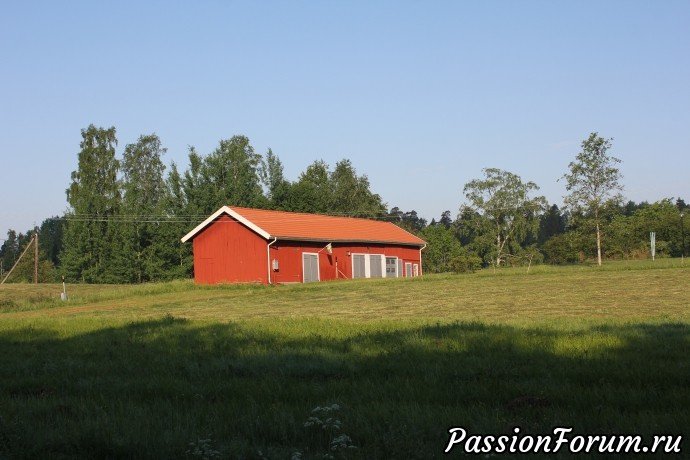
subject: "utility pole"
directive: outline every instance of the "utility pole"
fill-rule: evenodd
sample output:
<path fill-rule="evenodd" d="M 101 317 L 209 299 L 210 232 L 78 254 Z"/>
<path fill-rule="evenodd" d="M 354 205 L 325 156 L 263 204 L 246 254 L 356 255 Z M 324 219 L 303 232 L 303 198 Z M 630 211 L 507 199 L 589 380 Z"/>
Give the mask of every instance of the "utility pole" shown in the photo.
<path fill-rule="evenodd" d="M 34 284 L 38 284 L 38 264 L 39 260 L 38 241 L 38 228 L 36 228 L 34 238 L 34 254 L 35 258 L 34 269 Z"/>
<path fill-rule="evenodd" d="M 29 249 L 31 245 L 36 243 L 36 234 L 33 239 L 28 243 L 24 250 L 10 270 L 0 282 L 0 284 L 4 284 L 6 280 L 7 280 L 19 263 Z"/>
<path fill-rule="evenodd" d="M 683 210 L 681 210 L 680 215 L 681 224 L 682 244 L 682 252 L 681 250 L 682 257 L 682 261 L 684 261 L 685 251 L 685 241 L 684 228 L 684 224 L 683 217 L 684 219 L 684 214 Z"/>

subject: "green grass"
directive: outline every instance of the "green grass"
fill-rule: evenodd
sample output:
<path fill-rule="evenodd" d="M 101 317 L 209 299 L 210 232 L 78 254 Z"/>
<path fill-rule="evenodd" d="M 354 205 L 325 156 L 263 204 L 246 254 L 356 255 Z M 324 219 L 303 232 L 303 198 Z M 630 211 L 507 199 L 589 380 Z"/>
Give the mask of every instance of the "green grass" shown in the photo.
<path fill-rule="evenodd" d="M 516 425 L 525 433 L 549 434 L 554 426 L 572 426 L 577 434 L 626 433 L 687 435 L 690 422 L 690 325 L 689 268 L 667 261 L 658 265 L 619 263 L 604 267 L 535 267 L 459 276 L 441 275 L 409 280 L 369 280 L 271 287 L 249 285 L 204 287 L 182 282 L 137 286 L 68 286 L 69 302 L 59 302 L 60 285 L 2 285 L 0 294 L 0 458 L 203 458 L 207 458 L 286 459 L 297 449 L 306 458 L 322 458 L 334 434 L 347 433 L 358 448 L 345 451 L 346 459 L 418 459 L 443 457 L 450 427 L 462 426 L 472 433 L 510 434 Z M 340 405 L 335 417 L 343 424 L 338 433 L 304 425 L 315 406 Z M 565 452 L 547 458 L 580 458 Z M 464 457 L 458 448 L 450 458 Z"/>

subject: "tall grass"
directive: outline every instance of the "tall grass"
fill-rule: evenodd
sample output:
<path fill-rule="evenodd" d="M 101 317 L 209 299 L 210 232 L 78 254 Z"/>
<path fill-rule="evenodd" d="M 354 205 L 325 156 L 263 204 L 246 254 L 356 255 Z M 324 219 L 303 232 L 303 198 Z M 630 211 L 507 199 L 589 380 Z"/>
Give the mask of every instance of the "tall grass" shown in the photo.
<path fill-rule="evenodd" d="M 21 304 L 26 308 L 0 313 L 0 458 L 184 458 L 283 459 L 299 453 L 305 458 L 408 459 L 442 458 L 450 426 L 463 426 L 473 433 L 511 434 L 514 426 L 532 434 L 549 434 L 554 426 L 573 426 L 578 433 L 688 434 L 690 423 L 690 324 L 686 268 L 640 270 L 571 270 L 451 276 L 431 276 L 413 280 L 374 280 L 277 287 L 251 286 L 199 287 L 187 282 L 131 287 L 114 286 L 79 292 L 67 303 L 40 300 Z M 304 425 L 314 408 L 337 406 L 338 434 L 346 434 L 357 448 L 330 451 L 334 432 Z M 580 458 L 563 452 L 548 458 Z M 0 299 L 15 297 L 3 286 Z"/>

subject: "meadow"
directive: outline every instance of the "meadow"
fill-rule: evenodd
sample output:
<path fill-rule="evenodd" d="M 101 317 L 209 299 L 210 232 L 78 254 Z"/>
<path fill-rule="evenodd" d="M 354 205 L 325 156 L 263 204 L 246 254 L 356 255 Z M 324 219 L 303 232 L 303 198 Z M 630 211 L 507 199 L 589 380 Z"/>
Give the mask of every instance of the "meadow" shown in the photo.
<path fill-rule="evenodd" d="M 464 275 L 430 275 L 414 279 L 343 281 L 272 287 L 251 285 L 198 286 L 188 281 L 132 286 L 68 285 L 68 302 L 59 301 L 62 285 L 0 285 L 0 459 L 140 458 L 145 459 L 205 458 L 212 459 L 427 459 L 443 457 L 451 426 L 476 434 L 512 435 L 516 426 L 521 433 L 550 434 L 554 427 L 572 427 L 575 434 L 639 434 L 646 440 L 659 435 L 690 435 L 690 266 L 677 260 L 608 263 L 604 268 L 585 266 L 490 270 Z M 564 450 L 540 458 L 637 458 L 620 454 L 577 455 Z M 517 454 L 467 454 L 457 447 L 448 458 L 526 458 Z M 645 453 L 643 458 L 683 458 L 681 454 L 670 455 Z"/>

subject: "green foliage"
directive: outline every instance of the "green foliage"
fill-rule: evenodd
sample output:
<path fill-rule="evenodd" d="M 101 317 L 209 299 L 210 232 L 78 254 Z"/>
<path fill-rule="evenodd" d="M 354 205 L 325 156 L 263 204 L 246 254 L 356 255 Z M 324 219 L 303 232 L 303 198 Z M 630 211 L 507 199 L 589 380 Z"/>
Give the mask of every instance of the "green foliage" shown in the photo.
<path fill-rule="evenodd" d="M 0 281 L 7 279 L 5 283 L 34 283 L 36 274 L 35 249 L 33 245 L 33 240 L 36 230 L 27 231 L 24 235 L 9 229 L 6 240 L 0 247 L 0 261 L 2 261 L 2 270 L 0 274 Z M 38 283 L 55 282 L 58 276 L 54 266 L 45 247 L 51 248 L 52 244 L 49 231 L 45 233 L 46 245 L 42 244 L 43 235 L 39 232 L 38 265 Z M 51 226 L 48 219 L 42 224 L 41 228 L 46 228 Z M 25 256 L 20 260 L 22 252 Z M 24 252 L 28 248 L 28 252 Z"/>
<path fill-rule="evenodd" d="M 299 177 L 298 181 L 292 185 L 289 193 L 290 197 L 284 209 L 290 211 L 324 214 L 343 215 L 353 217 L 367 217 L 371 218 L 385 216 L 386 209 L 381 197 L 370 190 L 370 184 L 366 175 L 359 176 L 349 160 L 345 159 L 337 163 L 333 172 L 323 160 L 313 162 Z"/>
<path fill-rule="evenodd" d="M 656 241 L 657 255 L 661 257 L 668 256 L 681 257 L 684 232 L 679 211 L 670 198 L 638 207 L 629 215 L 620 214 L 614 217 L 608 226 L 605 238 L 607 245 L 606 255 L 611 258 L 625 259 L 650 257 L 650 232 L 656 232 Z"/>
<path fill-rule="evenodd" d="M 427 247 L 422 253 L 422 259 L 425 272 L 430 273 L 438 273 L 454 271 L 451 262 L 462 254 L 463 250 L 459 242 L 455 236 L 455 232 L 452 228 L 441 225 L 430 225 L 423 229 L 419 234 L 420 238 L 427 242 Z"/>
<path fill-rule="evenodd" d="M 159 138 L 154 134 L 139 137 L 137 144 L 129 144 L 125 147 L 122 164 L 123 188 L 122 219 L 118 227 L 119 233 L 115 238 L 121 239 L 119 249 L 116 253 L 111 255 L 111 260 L 121 262 L 114 265 L 121 267 L 120 274 L 114 276 L 117 281 L 124 280 L 131 282 L 143 282 L 166 279 L 160 264 L 165 255 L 164 247 L 175 242 L 163 237 L 160 231 L 160 222 L 162 218 L 167 191 L 164 177 L 165 167 L 161 158 L 167 150 L 162 146 Z"/>
<path fill-rule="evenodd" d="M 391 222 L 413 234 L 418 234 L 426 228 L 427 224 L 426 219 L 419 217 L 415 210 L 405 212 L 394 206 L 389 212 L 387 217 Z"/>
<path fill-rule="evenodd" d="M 328 165 L 321 159 L 309 165 L 306 169 L 299 177 L 297 182 L 293 185 L 290 202 L 289 210 L 301 212 L 327 214 L 330 210 L 330 204 L 332 200 L 333 193 L 329 179 L 330 174 Z"/>
<path fill-rule="evenodd" d="M 543 248 L 545 259 L 548 263 L 555 264 L 568 264 L 582 261 L 580 246 L 577 234 L 573 232 L 569 233 L 557 235 L 552 237 L 544 243 Z"/>
<path fill-rule="evenodd" d="M 39 246 L 41 255 L 54 266 L 58 266 L 60 262 L 59 257 L 62 246 L 62 242 L 65 224 L 64 220 L 56 216 L 44 220 L 39 229 Z"/>
<path fill-rule="evenodd" d="M 116 137 L 115 128 L 103 129 L 90 125 L 82 134 L 77 170 L 72 173 L 72 182 L 66 192 L 70 208 L 65 217 L 65 225 L 55 221 L 45 222 L 46 240 L 42 246 L 52 261 L 57 262 L 69 281 L 97 283 L 145 282 L 191 276 L 193 269 L 191 244 L 181 244 L 180 237 L 223 205 L 367 217 L 385 216 L 385 207 L 380 196 L 371 192 L 367 175 L 358 175 L 349 160 L 339 161 L 332 172 L 323 160 L 310 165 L 295 184 L 285 180 L 281 160 L 269 148 L 265 159 L 255 152 L 247 137 L 238 135 L 220 141 L 217 148 L 207 156 L 202 156 L 191 146 L 188 153 L 189 166 L 182 174 L 173 162 L 166 178 L 162 157 L 166 151 L 156 134 L 140 136 L 136 143 L 126 145 L 121 162 L 115 157 Z M 0 251 L 4 267 L 14 261 L 18 247 L 14 234 Z"/>
<path fill-rule="evenodd" d="M 180 240 L 181 236 L 187 233 L 200 218 L 195 214 L 196 210 L 186 193 L 185 183 L 178 170 L 176 164 L 172 163 L 165 183 L 166 191 L 162 203 L 163 215 L 168 217 L 158 228 L 158 239 L 154 242 L 159 258 L 149 261 L 151 272 L 160 273 L 161 279 L 167 279 L 190 278 L 193 272 L 193 259 L 192 248 L 190 244 L 183 244 Z M 190 151 L 191 158 L 194 151 Z"/>
<path fill-rule="evenodd" d="M 349 159 L 338 161 L 333 169 L 321 159 L 307 166 L 294 183 L 285 178 L 282 161 L 269 149 L 264 157 L 255 153 L 247 137 L 239 136 L 221 140 L 215 150 L 205 157 L 190 146 L 188 154 L 189 166 L 182 171 L 172 162 L 166 176 L 162 157 L 166 150 L 155 134 L 140 136 L 136 143 L 126 145 L 120 162 L 115 156 L 117 141 L 115 128 L 98 128 L 92 125 L 83 130 L 77 168 L 72 174 L 67 196 L 70 207 L 64 218 L 46 219 L 40 227 L 40 257 L 47 262 L 41 278 L 52 279 L 64 272 L 68 280 L 95 283 L 145 282 L 193 276 L 192 245 L 181 243 L 179 238 L 222 205 L 245 206 L 293 211 L 387 219 L 430 242 L 423 255 L 426 273 L 473 269 L 477 265 L 531 265 L 545 260 L 553 264 L 573 263 L 603 256 L 613 259 L 648 258 L 650 230 L 657 232 L 657 255 L 675 257 L 686 254 L 690 232 L 680 213 L 688 210 L 680 197 L 673 206 L 671 199 L 651 204 L 646 202 L 621 204 L 618 159 L 607 155 L 612 142 L 593 133 L 582 144 L 582 151 L 569 166 L 569 173 L 564 175 L 568 192 L 566 212 L 554 205 L 547 209 L 544 197 L 531 197 L 538 188 L 533 182 L 524 183 L 517 175 L 495 168 L 484 169 L 484 178 L 468 182 L 464 189 L 466 201 L 454 222 L 448 210 L 430 224 L 413 210 L 406 212 L 395 206 L 388 213 L 380 195 L 373 193 L 367 175 L 359 175 Z M 13 265 L 28 236 L 11 231 L 0 249 L 0 260 L 5 273 Z M 16 281 L 28 279 L 26 267 L 19 267 Z M 57 274 L 50 268 L 58 265 Z"/>
<path fill-rule="evenodd" d="M 5 274 L 9 271 L 15 263 L 21 253 L 20 244 L 20 240 L 15 230 L 10 229 L 7 233 L 7 237 L 0 247 L 0 262 L 2 267 L 3 279 Z M 23 235 L 18 235 L 23 238 Z"/>
<path fill-rule="evenodd" d="M 70 209 L 66 215 L 67 221 L 61 258 L 61 268 L 68 279 L 90 282 L 101 282 L 104 274 L 109 271 L 110 263 L 108 255 L 112 248 L 109 238 L 114 234 L 113 219 L 120 210 L 121 198 L 120 188 L 118 180 L 119 162 L 115 157 L 115 148 L 117 141 L 115 128 L 103 129 L 91 125 L 82 131 L 81 150 L 78 155 L 78 169 L 72 172 L 72 182 L 66 192 Z"/>
<path fill-rule="evenodd" d="M 336 163 L 335 168 L 329 177 L 332 193 L 332 199 L 330 205 L 332 212 L 353 217 L 375 217 L 384 215 L 386 211 L 385 207 L 380 196 L 371 192 L 368 178 L 366 175 L 358 176 L 356 171 L 349 159 L 344 159 Z"/>
<path fill-rule="evenodd" d="M 270 203 L 271 208 L 279 210 L 287 210 L 290 205 L 289 203 L 292 184 L 284 177 L 283 165 L 278 156 L 274 154 L 269 147 L 265 161 L 265 171 L 262 176 L 267 191 L 266 195 Z"/>
<path fill-rule="evenodd" d="M 339 419 L 341 407 L 335 403 L 334 404 L 323 406 L 318 406 L 311 411 L 311 414 L 303 424 L 304 427 L 313 431 L 317 439 L 322 439 L 321 445 L 324 452 L 319 453 L 322 459 L 326 460 L 345 459 L 347 453 L 357 449 L 350 436 L 344 433 L 343 427 L 344 423 Z M 298 451 L 297 458 L 302 458 L 302 453 Z M 293 459 L 297 456 L 293 453 Z"/>
<path fill-rule="evenodd" d="M 547 210 L 540 218 L 538 234 L 537 241 L 542 244 L 554 236 L 565 233 L 566 229 L 567 219 L 560 210 L 555 204 L 550 207 Z"/>
<path fill-rule="evenodd" d="M 538 186 L 532 182 L 523 183 L 520 177 L 512 173 L 494 168 L 483 169 L 485 178 L 472 180 L 464 186 L 464 192 L 468 203 L 461 208 L 462 215 L 469 218 L 467 222 L 471 227 L 478 243 L 476 247 L 493 265 L 500 266 L 509 254 L 516 252 L 532 235 L 536 235 L 539 225 L 539 216 L 547 204 L 544 196 L 530 197 L 531 192 L 538 190 Z"/>
<path fill-rule="evenodd" d="M 619 182 L 622 176 L 619 170 L 615 165 L 621 162 L 618 158 L 609 156 L 607 152 L 612 146 L 611 139 L 604 139 L 594 132 L 582 144 L 582 150 L 577 156 L 575 161 L 569 163 L 569 172 L 562 177 L 566 182 L 566 188 L 569 193 L 564 199 L 571 212 L 592 218 L 595 224 L 596 232 L 597 254 L 598 263 L 601 267 L 602 260 L 601 237 L 601 211 L 608 204 L 621 202 L 622 198 L 617 192 L 623 189 Z"/>
<path fill-rule="evenodd" d="M 264 168 L 262 156 L 255 153 L 247 137 L 237 135 L 228 140 L 221 140 L 218 147 L 211 154 L 204 158 L 200 173 L 201 179 L 198 186 L 210 192 L 209 200 L 205 205 L 206 214 L 210 214 L 219 208 L 226 205 L 259 208 L 265 207 L 267 203 L 261 185 L 261 172 Z"/>
<path fill-rule="evenodd" d="M 482 268 L 483 262 L 481 258 L 475 254 L 468 252 L 464 252 L 450 260 L 449 267 L 452 272 L 457 273 L 472 273 Z"/>

